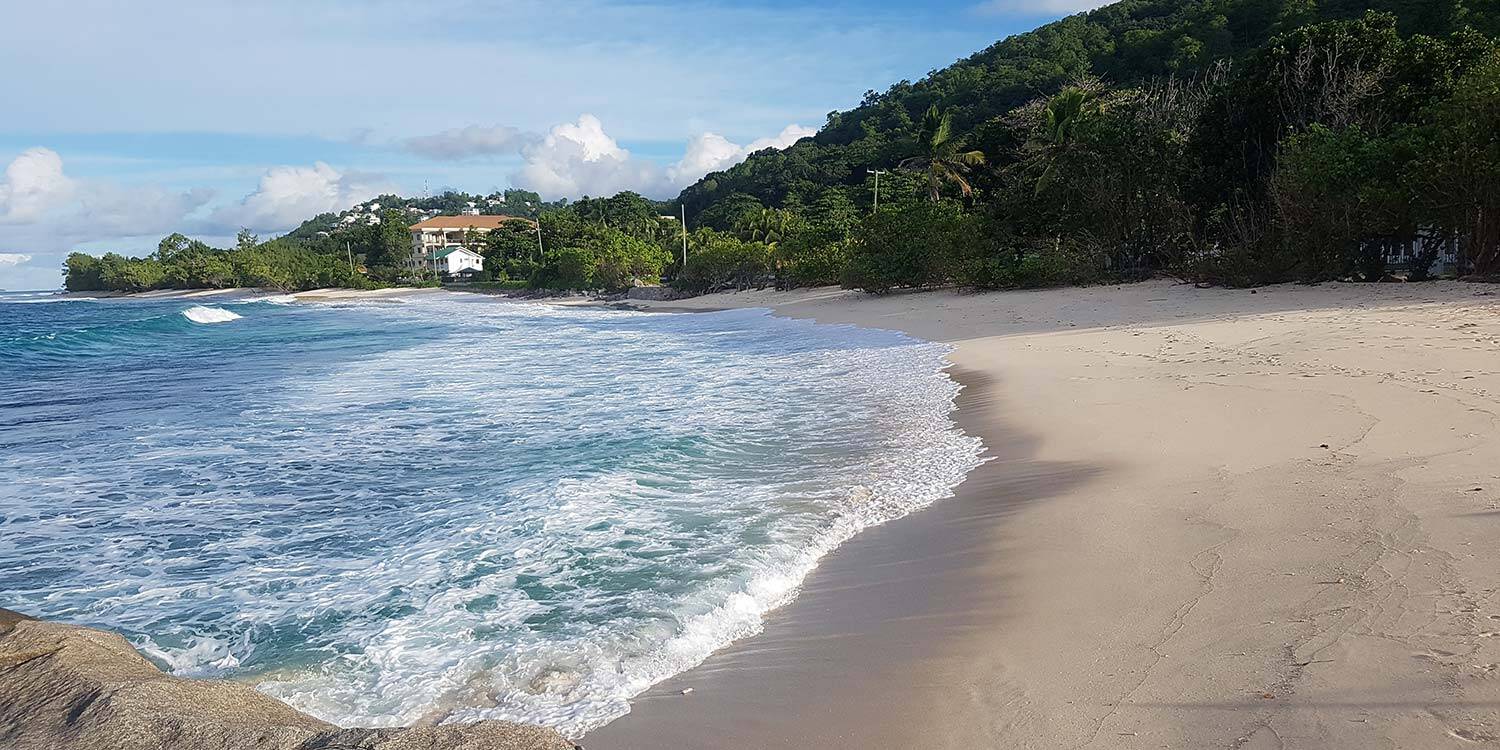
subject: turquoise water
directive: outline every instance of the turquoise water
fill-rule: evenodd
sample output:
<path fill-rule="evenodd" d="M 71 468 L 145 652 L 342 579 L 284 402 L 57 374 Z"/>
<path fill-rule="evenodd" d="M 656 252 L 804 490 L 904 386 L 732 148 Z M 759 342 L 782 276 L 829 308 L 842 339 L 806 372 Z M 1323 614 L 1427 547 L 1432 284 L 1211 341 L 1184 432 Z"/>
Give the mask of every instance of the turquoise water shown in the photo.
<path fill-rule="evenodd" d="M 464 295 L 422 295 L 399 301 L 293 304 L 286 298 L 204 301 L 81 300 L 15 293 L 0 295 L 0 575 L 6 606 L 33 614 L 115 629 L 176 674 L 241 678 L 303 710 L 343 725 L 386 726 L 426 719 L 499 718 L 546 723 L 575 736 L 628 712 L 628 698 L 759 628 L 764 613 L 787 600 L 819 558 L 860 530 L 943 498 L 978 461 L 980 446 L 949 421 L 957 386 L 942 373 L 946 348 L 892 333 L 775 318 L 762 311 L 669 315 L 504 302 Z"/>

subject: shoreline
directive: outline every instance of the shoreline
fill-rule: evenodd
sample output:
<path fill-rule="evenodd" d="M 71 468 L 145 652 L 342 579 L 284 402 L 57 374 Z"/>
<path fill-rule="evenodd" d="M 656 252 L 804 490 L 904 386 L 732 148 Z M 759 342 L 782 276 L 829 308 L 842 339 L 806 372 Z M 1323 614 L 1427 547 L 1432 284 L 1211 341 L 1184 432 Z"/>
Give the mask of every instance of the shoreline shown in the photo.
<path fill-rule="evenodd" d="M 629 714 L 582 738 L 589 750 L 670 746 L 752 748 L 822 744 L 872 748 L 1267 747 L 1471 746 L 1500 740 L 1500 557 L 1490 536 L 1500 511 L 1500 470 L 1486 457 L 1500 453 L 1500 376 L 1492 360 L 1500 340 L 1500 305 L 1489 287 L 1453 283 L 1198 290 L 1151 281 L 1131 286 L 981 294 L 941 292 L 873 298 L 830 290 L 725 294 L 632 308 L 665 311 L 765 307 L 780 315 L 891 329 L 954 345 L 953 374 L 965 384 L 955 419 L 997 457 L 971 473 L 954 497 L 855 537 L 821 562 L 794 601 L 767 617 L 764 633 L 743 640 L 637 697 Z"/>
<path fill-rule="evenodd" d="M 944 691 L 969 655 L 953 653 L 951 645 L 984 626 L 988 615 L 1005 607 L 1002 579 L 989 578 L 966 558 L 987 554 L 988 531 L 1027 505 L 1099 479 L 1104 468 L 1065 462 L 1031 462 L 1036 439 L 995 422 L 1002 410 L 988 375 L 953 365 L 947 373 L 964 387 L 955 401 L 954 421 L 961 429 L 984 440 L 986 461 L 971 471 L 950 497 L 903 517 L 863 531 L 821 560 L 792 601 L 767 615 L 764 630 L 716 652 L 701 665 L 657 684 L 632 701 L 632 712 L 585 736 L 580 742 L 591 750 L 673 747 L 812 747 L 909 748 L 925 746 L 926 702 L 911 700 L 913 689 Z M 928 675 L 914 687 L 907 665 L 922 664 Z M 962 741 L 985 746 L 982 736 L 964 731 Z"/>
<path fill-rule="evenodd" d="M 593 303 L 662 313 L 764 308 L 776 315 L 896 331 L 953 346 L 948 374 L 963 385 L 952 419 L 966 432 L 983 438 L 989 460 L 968 474 L 952 497 L 857 535 L 820 561 L 792 601 L 766 616 L 762 633 L 734 643 L 631 700 L 632 712 L 581 739 L 590 750 L 663 746 L 751 748 L 828 744 L 873 748 L 1236 747 L 1432 747 L 1500 742 L 1500 556 L 1491 537 L 1500 509 L 1500 368 L 1500 298 L 1487 286 L 1452 283 L 1199 290 L 1151 281 L 1137 285 L 980 294 L 943 291 L 873 297 L 830 289 L 724 294 L 667 302 Z"/>
<path fill-rule="evenodd" d="M 55 296 L 60 299 L 118 299 L 141 300 L 189 300 L 242 299 L 254 296 L 277 296 L 292 297 L 300 301 L 327 301 L 353 299 L 377 299 L 399 294 L 418 294 L 447 291 L 439 287 L 391 287 L 375 289 L 325 288 L 296 292 L 288 292 L 252 287 L 235 287 L 219 289 L 210 288 L 198 289 L 164 289 L 141 292 L 99 291 L 78 291 L 54 290 Z"/>

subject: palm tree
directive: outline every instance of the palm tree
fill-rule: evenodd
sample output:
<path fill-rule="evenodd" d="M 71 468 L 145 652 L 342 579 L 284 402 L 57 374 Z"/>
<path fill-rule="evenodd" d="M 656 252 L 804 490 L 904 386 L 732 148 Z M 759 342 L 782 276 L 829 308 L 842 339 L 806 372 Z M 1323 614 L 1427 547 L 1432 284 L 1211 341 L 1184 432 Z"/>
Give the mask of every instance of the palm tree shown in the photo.
<path fill-rule="evenodd" d="M 898 167 L 923 173 L 926 179 L 930 197 L 935 202 L 939 200 L 944 183 L 954 183 L 965 197 L 972 195 L 973 189 L 965 176 L 971 167 L 985 164 L 985 155 L 979 150 L 961 151 L 959 142 L 954 139 L 952 131 L 952 113 L 932 105 L 924 116 L 918 136 L 919 155 L 903 160 Z"/>
<path fill-rule="evenodd" d="M 1059 156 L 1071 146 L 1078 128 L 1090 115 L 1094 102 L 1094 94 L 1081 86 L 1067 86 L 1047 101 L 1043 114 L 1042 131 L 1037 150 L 1045 165 L 1035 187 L 1036 194 L 1044 192 L 1056 179 Z"/>
<path fill-rule="evenodd" d="M 735 230 L 746 241 L 762 243 L 774 249 L 787 233 L 791 213 L 780 209 L 762 208 L 747 213 L 736 223 Z"/>

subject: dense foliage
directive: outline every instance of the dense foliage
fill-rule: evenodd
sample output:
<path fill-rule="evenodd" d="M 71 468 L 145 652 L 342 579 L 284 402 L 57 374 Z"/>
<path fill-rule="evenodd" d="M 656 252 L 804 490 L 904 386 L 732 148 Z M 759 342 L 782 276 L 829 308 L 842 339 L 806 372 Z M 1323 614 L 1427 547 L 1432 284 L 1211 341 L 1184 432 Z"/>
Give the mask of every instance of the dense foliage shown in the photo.
<path fill-rule="evenodd" d="M 1242 285 L 1297 280 L 1388 278 L 1387 249 L 1397 246 L 1424 248 L 1404 269 L 1409 278 L 1425 279 L 1440 246 L 1458 244 L 1460 273 L 1500 274 L 1500 121 L 1500 7 L 1479 1 L 1127 0 L 1010 38 L 915 83 L 902 81 L 847 112 L 834 112 L 818 134 L 781 151 L 765 150 L 686 189 L 679 199 L 697 225 L 727 232 L 764 211 L 786 211 L 790 227 L 773 254 L 771 277 L 784 285 L 833 281 L 878 291 L 900 286 L 956 283 L 992 287 L 1073 283 L 1167 273 L 1214 283 Z"/>
<path fill-rule="evenodd" d="M 235 248 L 222 251 L 176 233 L 164 238 L 155 253 L 143 258 L 127 258 L 111 252 L 99 257 L 74 252 L 65 261 L 65 287 L 71 291 L 118 291 L 135 292 L 167 288 L 211 288 L 254 287 L 290 291 L 327 287 L 365 288 L 377 285 L 357 270 L 347 258 L 315 251 L 289 240 L 277 239 L 262 243 L 243 231 Z"/>
<path fill-rule="evenodd" d="M 1426 278 L 1436 271 L 1500 275 L 1500 6 L 1490 0 L 1125 0 L 1012 37 L 923 79 L 867 94 L 857 109 L 831 113 L 820 132 L 783 150 L 766 149 L 685 189 L 674 204 L 655 202 L 633 193 L 549 204 L 522 190 L 477 197 L 449 191 L 432 198 L 381 197 L 341 214 L 316 217 L 283 238 L 220 251 L 177 237 L 148 259 L 70 257 L 68 288 L 148 289 L 169 286 L 257 285 L 285 288 L 420 282 L 409 262 L 409 224 L 432 212 L 476 211 L 531 217 L 467 239 L 487 260 L 479 283 L 508 288 L 615 290 L 665 280 L 686 291 L 840 283 L 877 292 L 899 287 L 956 284 L 987 288 L 1046 286 L 1169 274 L 1206 283 L 1249 285 L 1291 280 Z M 1457 262 L 1439 267 L 1441 252 L 1457 247 Z"/>

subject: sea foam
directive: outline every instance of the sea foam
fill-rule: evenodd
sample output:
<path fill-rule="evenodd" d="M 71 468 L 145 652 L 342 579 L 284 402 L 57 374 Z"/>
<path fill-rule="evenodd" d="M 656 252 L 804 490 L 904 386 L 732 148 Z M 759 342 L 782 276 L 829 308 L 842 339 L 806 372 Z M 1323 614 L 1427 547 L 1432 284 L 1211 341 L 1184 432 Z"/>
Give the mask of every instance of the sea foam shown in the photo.
<path fill-rule="evenodd" d="M 576 737 L 627 712 L 633 696 L 761 628 L 765 613 L 789 600 L 822 557 L 861 530 L 945 498 L 979 460 L 980 442 L 956 429 L 949 416 L 959 387 L 942 372 L 947 348 L 891 333 L 774 318 L 761 311 L 660 315 L 429 296 L 404 304 L 266 305 L 237 337 L 177 336 L 154 322 L 170 302 L 57 308 L 59 330 L 91 325 L 115 332 L 87 348 L 28 345 L 30 376 L 8 384 L 0 419 L 35 420 L 45 441 L 21 428 L 1 436 L 0 501 L 8 516 L 0 563 L 14 605 L 35 614 L 114 626 L 177 674 L 234 676 L 321 718 L 349 726 L 391 726 L 441 714 L 453 721 L 492 718 L 546 723 Z M 60 477 L 51 444 L 75 446 L 67 475 Z"/>
<path fill-rule="evenodd" d="M 206 324 L 223 323 L 241 319 L 239 314 L 221 308 L 202 306 L 194 306 L 182 311 L 183 317 L 195 323 Z"/>

